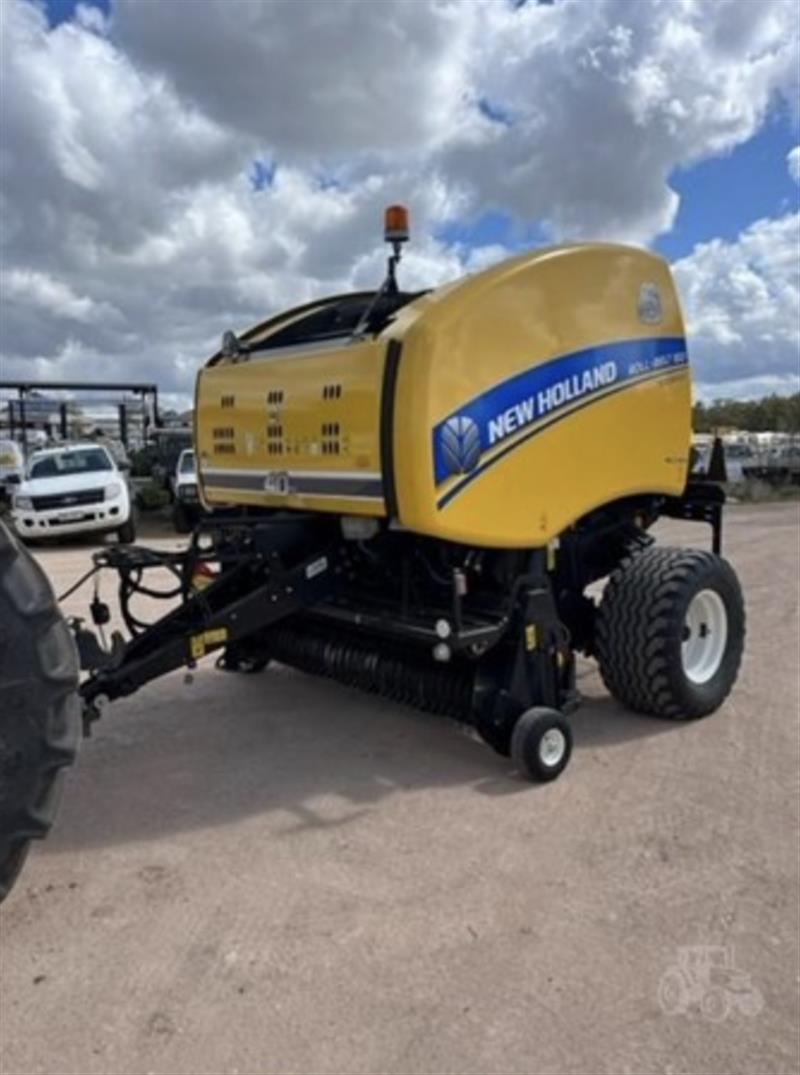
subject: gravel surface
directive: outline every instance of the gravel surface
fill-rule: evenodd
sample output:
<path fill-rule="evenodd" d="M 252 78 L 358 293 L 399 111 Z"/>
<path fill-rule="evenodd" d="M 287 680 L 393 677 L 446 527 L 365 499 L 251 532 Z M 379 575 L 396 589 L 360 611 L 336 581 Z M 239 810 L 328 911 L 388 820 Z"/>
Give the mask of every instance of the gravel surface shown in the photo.
<path fill-rule="evenodd" d="M 796 1073 L 800 1064 L 798 921 L 798 506 L 731 507 L 727 520 L 726 549 L 743 582 L 748 608 L 748 643 L 741 678 L 724 710 L 700 723 L 672 724 L 627 713 L 607 697 L 591 663 L 580 667 L 585 706 L 572 718 L 577 746 L 567 772 L 551 786 L 526 785 L 499 756 L 453 724 L 277 666 L 258 676 L 226 676 L 203 664 L 190 685 L 177 673 L 108 708 L 70 777 L 55 833 L 32 853 L 22 879 L 1 911 L 0 1069 L 6 1073 L 574 1073 Z M 91 544 L 35 550 L 59 590 L 88 565 Z M 678 965 L 687 967 L 687 1011 L 669 1015 L 663 1008 Z M 704 544 L 703 526 L 673 523 L 659 527 L 661 541 Z M 89 590 L 69 599 L 69 612 L 85 611 Z M 735 970 L 709 969 L 710 962 L 727 960 Z"/>

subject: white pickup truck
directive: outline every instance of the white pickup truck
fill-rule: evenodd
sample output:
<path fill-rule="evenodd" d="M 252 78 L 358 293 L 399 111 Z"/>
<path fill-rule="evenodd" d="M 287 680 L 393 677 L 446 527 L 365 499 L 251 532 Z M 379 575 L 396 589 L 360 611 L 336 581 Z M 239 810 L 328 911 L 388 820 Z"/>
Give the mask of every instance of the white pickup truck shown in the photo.
<path fill-rule="evenodd" d="M 174 497 L 172 516 L 173 525 L 178 533 L 189 533 L 203 512 L 203 508 L 199 499 L 195 452 L 191 449 L 186 449 L 181 452 L 172 481 L 172 489 Z"/>
<path fill-rule="evenodd" d="M 71 535 L 93 532 L 114 532 L 122 544 L 135 541 L 135 528 L 131 500 L 125 478 L 109 452 L 104 446 L 88 442 L 64 445 L 35 452 L 30 458 L 22 481 L 13 485 L 12 516 L 16 531 L 23 540 Z"/>

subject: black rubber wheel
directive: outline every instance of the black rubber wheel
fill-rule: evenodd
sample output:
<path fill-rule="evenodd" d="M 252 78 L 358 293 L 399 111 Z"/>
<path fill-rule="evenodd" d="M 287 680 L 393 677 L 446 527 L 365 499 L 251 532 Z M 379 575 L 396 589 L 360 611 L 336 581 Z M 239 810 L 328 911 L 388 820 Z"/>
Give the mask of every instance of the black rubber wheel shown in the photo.
<path fill-rule="evenodd" d="M 737 678 L 746 633 L 744 604 L 738 580 L 731 566 L 723 558 L 702 550 L 653 547 L 623 561 L 610 577 L 601 601 L 596 622 L 596 652 L 602 677 L 611 694 L 632 710 L 673 719 L 692 719 L 710 714 L 723 703 Z"/>
<path fill-rule="evenodd" d="M 0 522 L 0 902 L 8 894 L 22 866 L 31 839 L 45 837 L 53 822 L 57 809 L 61 772 L 74 761 L 80 735 L 80 709 L 78 695 L 78 661 L 73 639 L 60 612 L 45 574 L 18 540 Z"/>
<path fill-rule="evenodd" d="M 136 529 L 135 522 L 132 512 L 131 515 L 126 523 L 116 529 L 119 544 L 131 544 L 135 542 L 136 538 Z"/>
<path fill-rule="evenodd" d="M 511 737 L 510 753 L 516 768 L 529 779 L 538 782 L 553 781 L 564 769 L 569 761 L 572 749 L 572 734 L 568 722 L 558 711 L 543 707 L 534 707 L 522 713 L 515 724 Z"/>
<path fill-rule="evenodd" d="M 172 514 L 172 521 L 175 531 L 179 534 L 184 534 L 189 533 L 193 529 L 192 520 L 189 513 L 183 504 L 176 502 L 173 507 Z"/>

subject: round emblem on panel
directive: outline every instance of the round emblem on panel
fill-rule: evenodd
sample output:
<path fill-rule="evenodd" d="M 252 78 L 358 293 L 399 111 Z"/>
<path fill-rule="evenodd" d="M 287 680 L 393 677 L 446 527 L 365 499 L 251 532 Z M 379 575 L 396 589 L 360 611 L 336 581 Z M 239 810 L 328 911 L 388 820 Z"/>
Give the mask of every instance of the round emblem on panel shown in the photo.
<path fill-rule="evenodd" d="M 645 282 L 640 285 L 638 304 L 638 313 L 641 321 L 648 324 L 659 324 L 663 318 L 663 309 L 661 293 L 657 285 L 651 282 Z"/>
<path fill-rule="evenodd" d="M 481 453 L 480 431 L 475 421 L 468 416 L 455 416 L 447 420 L 440 432 L 440 448 L 443 460 L 449 472 L 453 474 L 462 474 L 470 472 L 477 466 Z"/>

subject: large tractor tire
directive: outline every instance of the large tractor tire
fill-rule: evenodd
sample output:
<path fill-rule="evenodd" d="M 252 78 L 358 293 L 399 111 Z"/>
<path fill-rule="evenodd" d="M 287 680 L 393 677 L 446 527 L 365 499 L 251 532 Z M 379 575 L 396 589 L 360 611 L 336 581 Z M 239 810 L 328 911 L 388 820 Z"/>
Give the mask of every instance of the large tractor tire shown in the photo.
<path fill-rule="evenodd" d="M 651 547 L 625 559 L 610 577 L 601 601 L 596 622 L 596 651 L 602 677 L 611 694 L 631 710 L 674 719 L 700 718 L 719 708 L 731 690 L 738 673 L 744 644 L 745 616 L 742 594 L 735 572 L 725 560 L 709 552 L 691 549 Z"/>
<path fill-rule="evenodd" d="M 78 661 L 73 639 L 61 614 L 45 574 L 16 537 L 0 521 L 0 902 L 8 894 L 20 871 L 31 840 L 46 836 L 56 815 L 62 772 L 75 758 L 80 735 L 80 710 L 78 694 Z"/>

